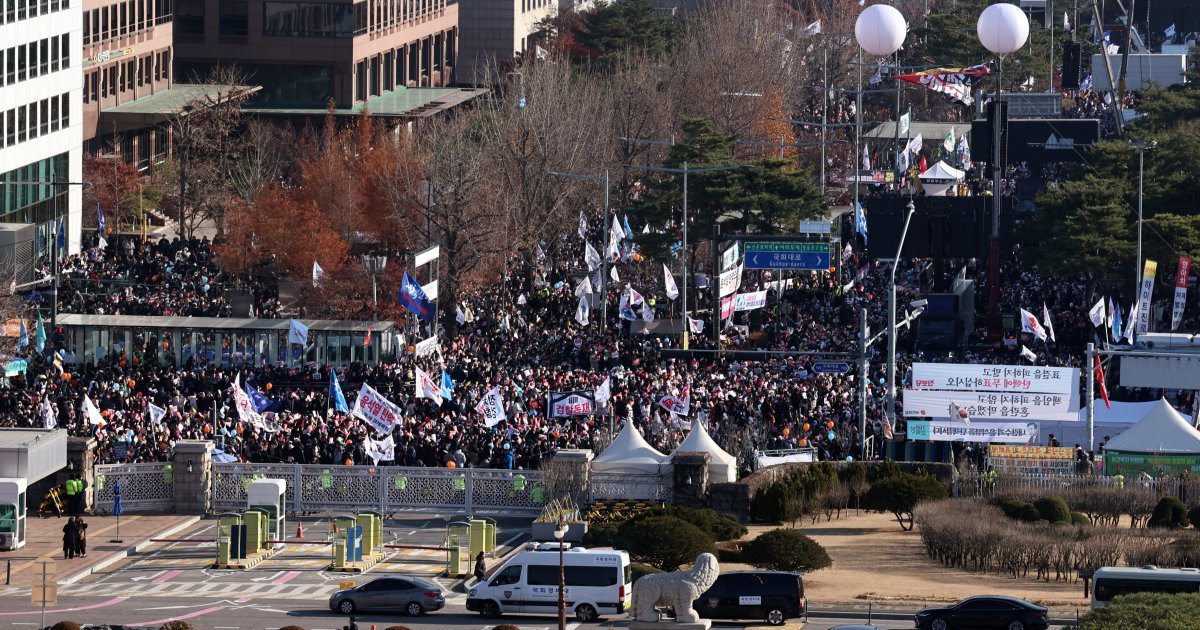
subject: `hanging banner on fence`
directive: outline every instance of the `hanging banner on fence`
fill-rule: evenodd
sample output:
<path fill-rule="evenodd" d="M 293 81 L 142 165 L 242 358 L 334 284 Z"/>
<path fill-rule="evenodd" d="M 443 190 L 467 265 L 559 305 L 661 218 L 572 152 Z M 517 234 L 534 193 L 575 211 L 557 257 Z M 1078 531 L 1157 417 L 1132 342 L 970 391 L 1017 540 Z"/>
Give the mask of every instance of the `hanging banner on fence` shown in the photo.
<path fill-rule="evenodd" d="M 438 344 L 438 338 L 436 335 L 415 344 L 414 353 L 417 358 L 425 357 L 433 354 L 439 351 Z"/>
<path fill-rule="evenodd" d="M 1038 423 L 1011 422 L 997 423 L 967 423 L 947 421 L 921 421 L 909 420 L 907 426 L 907 438 L 913 440 L 963 442 L 1028 444 L 1037 440 L 1039 429 Z"/>
<path fill-rule="evenodd" d="M 1157 269 L 1157 261 L 1146 259 L 1144 265 L 1139 296 L 1136 329 L 1137 334 L 1143 334 L 1150 331 L 1150 317 L 1154 282 Z"/>
<path fill-rule="evenodd" d="M 1050 447 L 1019 445 L 1008 445 L 990 444 L 988 452 L 990 465 L 999 473 L 1026 474 L 1063 474 L 1067 475 L 1075 473 L 1075 454 L 1073 449 L 1068 447 Z"/>
<path fill-rule="evenodd" d="M 1007 365 L 916 363 L 912 367 L 913 388 L 917 390 L 947 390 L 951 391 L 1035 393 L 1071 395 L 1079 389 L 1079 373 L 1077 368 L 1059 368 Z"/>
<path fill-rule="evenodd" d="M 1072 397 L 1064 394 L 968 392 L 922 391 L 905 389 L 904 394 L 904 415 L 937 418 L 950 418 L 954 415 L 951 410 L 952 406 L 967 410 L 972 420 L 1026 420 L 1072 422 L 1080 421 L 1077 408 L 1072 410 Z"/>
<path fill-rule="evenodd" d="M 391 432 L 395 424 L 402 417 L 400 408 L 364 382 L 355 401 L 351 414 L 369 423 L 377 432 L 387 434 Z"/>
<path fill-rule="evenodd" d="M 732 269 L 721 273 L 719 277 L 719 297 L 724 297 L 733 293 L 740 288 L 743 271 L 743 265 L 738 265 Z"/>
<path fill-rule="evenodd" d="M 766 305 L 767 295 L 767 290 L 745 293 L 740 293 L 736 295 L 734 306 L 734 311 L 744 311 L 762 308 Z"/>
<path fill-rule="evenodd" d="M 729 295 L 721 298 L 721 319 L 726 320 L 730 318 L 735 311 L 736 300 L 734 295 Z"/>
<path fill-rule="evenodd" d="M 1181 323 L 1185 308 L 1188 280 L 1190 274 L 1191 258 L 1181 257 L 1179 261 L 1176 278 L 1174 300 L 1172 312 L 1171 327 L 1171 331 L 1175 331 Z"/>
<path fill-rule="evenodd" d="M 1123 475 L 1132 482 L 1143 471 L 1158 479 L 1164 476 L 1176 476 L 1186 471 L 1192 475 L 1200 474 L 1200 456 L 1180 454 L 1179 455 L 1165 454 L 1121 453 L 1107 450 L 1104 457 L 1104 473 L 1110 476 L 1119 474 Z"/>
<path fill-rule="evenodd" d="M 548 418 L 560 418 L 581 415 L 592 415 L 596 410 L 594 390 L 576 390 L 575 391 L 553 392 L 549 393 L 549 409 Z"/>

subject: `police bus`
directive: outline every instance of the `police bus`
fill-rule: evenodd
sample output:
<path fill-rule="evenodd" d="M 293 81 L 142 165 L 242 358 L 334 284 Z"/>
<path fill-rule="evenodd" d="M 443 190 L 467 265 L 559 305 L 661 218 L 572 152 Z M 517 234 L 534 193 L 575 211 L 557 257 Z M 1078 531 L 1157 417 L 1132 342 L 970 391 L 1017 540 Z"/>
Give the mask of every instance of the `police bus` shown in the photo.
<path fill-rule="evenodd" d="M 1139 568 L 1119 567 L 1106 567 L 1095 570 L 1091 601 L 1091 608 L 1096 609 L 1106 607 L 1116 596 L 1133 593 L 1162 593 L 1171 594 L 1200 592 L 1200 569 L 1192 568 L 1171 569 L 1159 568 L 1153 565 L 1147 565 Z"/>

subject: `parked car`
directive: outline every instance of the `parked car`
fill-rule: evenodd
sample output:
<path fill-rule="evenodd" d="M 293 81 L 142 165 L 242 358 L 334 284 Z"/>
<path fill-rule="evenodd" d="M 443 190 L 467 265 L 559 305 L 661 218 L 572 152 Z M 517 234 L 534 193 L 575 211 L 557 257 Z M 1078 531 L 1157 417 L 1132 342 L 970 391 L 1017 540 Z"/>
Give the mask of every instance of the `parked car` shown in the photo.
<path fill-rule="evenodd" d="M 346 615 L 360 611 L 402 611 L 412 617 L 444 608 L 446 604 L 441 587 L 430 582 L 417 578 L 399 576 L 401 577 L 382 577 L 353 588 L 334 592 L 329 599 L 330 610 Z"/>
<path fill-rule="evenodd" d="M 1046 630 L 1049 626 L 1048 609 L 1017 598 L 1002 596 L 975 596 L 949 606 L 924 608 L 915 615 L 915 623 L 918 630 Z"/>
<path fill-rule="evenodd" d="M 720 574 L 714 584 L 694 601 L 694 608 L 701 618 L 725 620 L 751 619 L 763 620 L 772 625 L 782 625 L 790 618 L 797 618 L 804 615 L 806 608 L 802 575 L 798 573 L 766 571 L 738 571 Z"/>

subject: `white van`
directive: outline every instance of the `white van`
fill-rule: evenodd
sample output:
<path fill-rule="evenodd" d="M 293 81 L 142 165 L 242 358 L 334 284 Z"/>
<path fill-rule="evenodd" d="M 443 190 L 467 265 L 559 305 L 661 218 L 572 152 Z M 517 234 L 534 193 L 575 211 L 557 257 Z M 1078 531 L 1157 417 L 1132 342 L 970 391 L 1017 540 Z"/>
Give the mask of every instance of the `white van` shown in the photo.
<path fill-rule="evenodd" d="M 486 582 L 481 582 L 469 591 L 466 608 L 487 617 L 495 617 L 505 613 L 528 613 L 554 615 L 558 613 L 559 543 L 534 543 L 511 559 Z M 591 550 L 562 543 L 566 593 L 566 609 L 582 622 L 595 621 L 600 615 L 620 615 L 629 609 L 632 590 L 630 559 L 625 551 Z"/>

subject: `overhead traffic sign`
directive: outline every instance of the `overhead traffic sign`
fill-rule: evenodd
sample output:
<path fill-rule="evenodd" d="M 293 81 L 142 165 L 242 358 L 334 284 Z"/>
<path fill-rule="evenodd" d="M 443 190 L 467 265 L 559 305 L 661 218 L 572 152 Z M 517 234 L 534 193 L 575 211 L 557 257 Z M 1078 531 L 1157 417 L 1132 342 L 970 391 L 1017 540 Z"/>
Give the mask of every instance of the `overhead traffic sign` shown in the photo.
<path fill-rule="evenodd" d="M 830 264 L 830 251 L 828 242 L 745 242 L 744 266 L 748 269 L 798 270 L 817 271 L 829 270 Z"/>
<path fill-rule="evenodd" d="M 813 364 L 813 371 L 822 374 L 840 374 L 847 373 L 850 369 L 849 365 L 844 362 L 818 362 Z"/>

